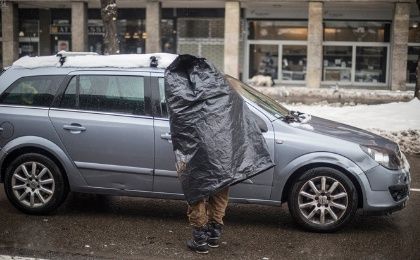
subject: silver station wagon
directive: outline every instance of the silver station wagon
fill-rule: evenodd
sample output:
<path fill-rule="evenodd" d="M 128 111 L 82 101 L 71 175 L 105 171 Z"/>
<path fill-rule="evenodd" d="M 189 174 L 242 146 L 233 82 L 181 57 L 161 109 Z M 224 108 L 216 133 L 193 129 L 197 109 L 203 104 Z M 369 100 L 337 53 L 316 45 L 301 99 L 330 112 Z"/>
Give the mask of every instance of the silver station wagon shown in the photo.
<path fill-rule="evenodd" d="M 82 63 L 68 67 L 63 56 L 60 60 L 62 66 L 33 60 L 31 67 L 14 65 L 4 70 L 0 77 L 0 180 L 11 203 L 21 211 L 31 214 L 44 214 L 52 212 L 61 205 L 70 191 L 77 192 L 168 199 L 184 199 L 176 171 L 164 91 L 164 68 L 146 67 L 123 68 L 113 67 L 116 57 L 107 65 L 103 56 L 99 64 L 92 55 L 90 64 Z M 410 175 L 408 162 L 396 143 L 366 131 L 339 123 L 290 111 L 271 99 L 232 77 L 226 76 L 231 85 L 240 93 L 250 107 L 265 138 L 276 166 L 261 174 L 231 188 L 230 201 L 237 203 L 251 203 L 278 206 L 287 201 L 291 214 L 298 224 L 311 231 L 326 232 L 335 231 L 351 221 L 358 209 L 366 213 L 386 214 L 404 208 L 409 196 Z"/>

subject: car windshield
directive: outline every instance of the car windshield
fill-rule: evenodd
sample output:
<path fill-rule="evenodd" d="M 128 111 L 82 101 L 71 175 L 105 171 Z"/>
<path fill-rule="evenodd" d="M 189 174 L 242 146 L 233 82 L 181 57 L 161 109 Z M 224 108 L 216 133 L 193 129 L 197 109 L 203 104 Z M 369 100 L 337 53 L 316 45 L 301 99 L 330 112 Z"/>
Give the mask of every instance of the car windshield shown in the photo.
<path fill-rule="evenodd" d="M 260 107 L 275 117 L 280 118 L 285 116 L 289 114 L 289 111 L 284 107 L 274 100 L 256 90 L 242 82 L 230 76 L 225 76 L 228 82 L 240 95 L 253 102 Z"/>

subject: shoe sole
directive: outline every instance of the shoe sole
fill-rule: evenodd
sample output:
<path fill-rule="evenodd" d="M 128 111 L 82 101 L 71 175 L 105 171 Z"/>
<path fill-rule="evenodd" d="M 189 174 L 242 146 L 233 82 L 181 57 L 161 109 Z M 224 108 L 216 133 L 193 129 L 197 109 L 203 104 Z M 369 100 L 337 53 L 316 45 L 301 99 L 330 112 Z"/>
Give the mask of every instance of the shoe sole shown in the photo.
<path fill-rule="evenodd" d="M 209 247 L 214 248 L 218 248 L 220 246 L 218 245 L 212 245 L 208 244 Z"/>

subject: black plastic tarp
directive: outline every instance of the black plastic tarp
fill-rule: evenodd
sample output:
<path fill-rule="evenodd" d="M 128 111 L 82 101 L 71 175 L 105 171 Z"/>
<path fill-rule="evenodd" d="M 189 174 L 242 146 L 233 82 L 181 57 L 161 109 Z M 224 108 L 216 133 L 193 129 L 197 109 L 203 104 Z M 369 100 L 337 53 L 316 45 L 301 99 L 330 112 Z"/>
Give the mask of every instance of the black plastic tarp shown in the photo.
<path fill-rule="evenodd" d="M 189 55 L 179 55 L 165 71 L 165 92 L 170 118 L 170 124 L 173 147 L 175 153 L 177 169 L 187 203 L 192 204 L 217 192 L 226 187 L 240 182 L 261 173 L 274 166 L 264 139 L 252 113 L 240 95 L 229 85 L 224 75 L 205 59 Z"/>

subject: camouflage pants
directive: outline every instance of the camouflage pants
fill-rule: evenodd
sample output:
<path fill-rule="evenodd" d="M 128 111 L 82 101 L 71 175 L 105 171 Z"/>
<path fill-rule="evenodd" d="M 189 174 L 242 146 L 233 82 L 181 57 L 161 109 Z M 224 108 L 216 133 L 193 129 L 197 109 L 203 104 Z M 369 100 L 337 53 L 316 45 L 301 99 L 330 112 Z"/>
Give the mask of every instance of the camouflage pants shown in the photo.
<path fill-rule="evenodd" d="M 200 228 L 210 222 L 218 223 L 223 225 L 223 218 L 225 215 L 225 211 L 228 203 L 229 191 L 228 187 L 215 194 L 211 196 L 206 200 L 205 199 L 188 206 L 188 210 L 187 214 L 189 219 L 189 223 L 194 227 Z"/>

